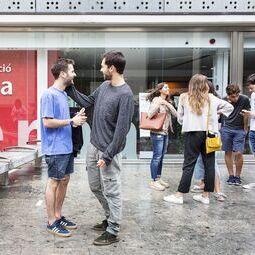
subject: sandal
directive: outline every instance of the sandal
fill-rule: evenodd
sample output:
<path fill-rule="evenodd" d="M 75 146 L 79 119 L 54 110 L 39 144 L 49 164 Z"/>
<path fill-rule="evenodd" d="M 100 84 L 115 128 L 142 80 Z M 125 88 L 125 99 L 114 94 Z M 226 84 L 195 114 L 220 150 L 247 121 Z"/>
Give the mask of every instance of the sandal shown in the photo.
<path fill-rule="evenodd" d="M 204 191 L 204 187 L 202 187 L 198 185 L 194 185 L 192 189 L 191 190 L 192 193 L 199 193 Z"/>
<path fill-rule="evenodd" d="M 218 192 L 220 193 L 214 193 L 214 196 L 216 200 L 220 202 L 224 202 L 227 197 L 224 193 Z"/>

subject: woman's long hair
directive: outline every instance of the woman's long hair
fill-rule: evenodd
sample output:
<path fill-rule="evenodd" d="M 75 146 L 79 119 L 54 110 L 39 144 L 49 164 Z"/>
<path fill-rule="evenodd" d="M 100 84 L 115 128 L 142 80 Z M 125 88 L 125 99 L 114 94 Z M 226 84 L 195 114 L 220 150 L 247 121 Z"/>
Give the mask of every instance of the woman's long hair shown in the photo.
<path fill-rule="evenodd" d="M 160 90 L 165 86 L 163 85 L 167 85 L 167 84 L 163 82 L 158 84 L 157 84 L 155 88 L 148 91 L 149 94 L 147 95 L 146 100 L 152 102 L 155 97 L 159 97 L 160 95 Z M 171 98 L 170 94 L 166 97 L 166 101 L 171 102 L 170 96 Z"/>
<path fill-rule="evenodd" d="M 210 81 L 208 81 L 209 90 L 209 94 L 210 93 L 219 98 L 220 98 L 220 97 L 216 91 L 214 86 L 212 82 Z"/>
<path fill-rule="evenodd" d="M 207 77 L 201 74 L 195 74 L 191 79 L 189 83 L 188 96 L 188 101 L 192 111 L 198 115 L 202 115 L 202 110 L 207 102 L 208 102 L 208 97 L 209 87 Z"/>

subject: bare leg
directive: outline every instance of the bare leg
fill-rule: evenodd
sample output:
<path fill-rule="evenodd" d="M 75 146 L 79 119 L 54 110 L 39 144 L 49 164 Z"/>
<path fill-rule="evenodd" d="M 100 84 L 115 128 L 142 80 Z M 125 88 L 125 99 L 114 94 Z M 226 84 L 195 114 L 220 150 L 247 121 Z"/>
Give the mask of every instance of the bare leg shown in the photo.
<path fill-rule="evenodd" d="M 216 193 L 220 193 L 221 191 L 220 184 L 220 180 L 218 175 L 216 173 L 215 180 L 215 190 L 214 190 Z"/>
<path fill-rule="evenodd" d="M 50 225 L 54 223 L 56 219 L 55 216 L 55 206 L 56 192 L 59 185 L 59 181 L 52 179 L 49 178 L 46 187 L 45 196 L 47 213 L 48 217 L 48 221 Z"/>
<path fill-rule="evenodd" d="M 228 151 L 226 152 L 225 153 L 225 161 L 228 171 L 229 175 L 234 175 L 233 164 L 233 162 L 232 151 Z"/>
<path fill-rule="evenodd" d="M 243 154 L 240 152 L 236 152 L 235 155 L 235 160 L 236 172 L 236 176 L 240 177 L 242 171 L 243 163 Z"/>
<path fill-rule="evenodd" d="M 204 191 L 202 195 L 204 197 L 208 198 L 209 197 L 209 193 L 211 192 L 206 192 Z"/>
<path fill-rule="evenodd" d="M 175 195 L 177 197 L 183 197 L 184 193 L 178 192 L 176 192 Z"/>
<path fill-rule="evenodd" d="M 56 192 L 55 212 L 55 215 L 56 219 L 60 219 L 62 215 L 61 216 L 62 207 L 66 194 L 67 188 L 70 178 L 69 174 L 68 176 L 67 174 L 64 179 L 60 181 L 59 185 Z"/>
<path fill-rule="evenodd" d="M 204 185 L 204 181 L 205 180 L 201 179 L 199 185 L 201 188 L 202 189 L 204 189 L 205 183 Z"/>

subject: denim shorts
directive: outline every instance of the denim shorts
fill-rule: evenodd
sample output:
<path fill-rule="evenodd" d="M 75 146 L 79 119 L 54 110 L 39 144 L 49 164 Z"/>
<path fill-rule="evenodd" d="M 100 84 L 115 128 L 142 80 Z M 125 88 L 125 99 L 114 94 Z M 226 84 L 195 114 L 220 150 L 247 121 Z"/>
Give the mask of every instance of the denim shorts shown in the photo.
<path fill-rule="evenodd" d="M 222 150 L 226 152 L 229 151 L 237 152 L 241 152 L 241 154 L 244 150 L 245 143 L 246 133 L 244 129 L 236 129 L 238 130 L 228 128 L 226 127 L 222 127 L 220 131 L 221 135 L 222 145 Z"/>
<path fill-rule="evenodd" d="M 74 170 L 74 158 L 73 153 L 69 154 L 51 155 L 45 155 L 45 160 L 48 166 L 48 177 L 53 179 L 60 180 L 64 179 L 65 175 L 70 175 Z"/>

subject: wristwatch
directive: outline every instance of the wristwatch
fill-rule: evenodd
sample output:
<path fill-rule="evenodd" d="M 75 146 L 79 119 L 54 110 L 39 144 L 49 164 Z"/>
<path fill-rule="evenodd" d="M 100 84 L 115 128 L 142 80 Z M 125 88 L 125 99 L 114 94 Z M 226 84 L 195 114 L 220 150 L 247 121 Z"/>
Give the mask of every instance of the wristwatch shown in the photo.
<path fill-rule="evenodd" d="M 74 123 L 72 119 L 70 119 L 70 124 L 72 127 Z"/>

